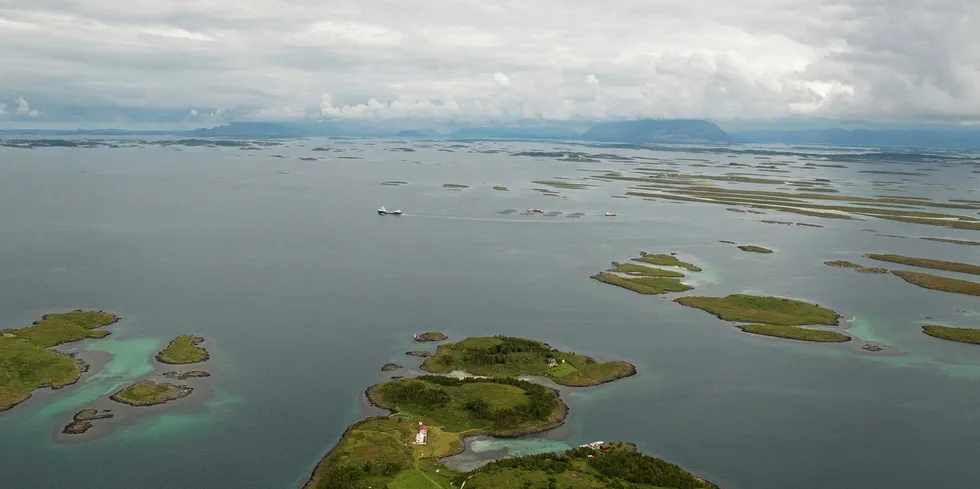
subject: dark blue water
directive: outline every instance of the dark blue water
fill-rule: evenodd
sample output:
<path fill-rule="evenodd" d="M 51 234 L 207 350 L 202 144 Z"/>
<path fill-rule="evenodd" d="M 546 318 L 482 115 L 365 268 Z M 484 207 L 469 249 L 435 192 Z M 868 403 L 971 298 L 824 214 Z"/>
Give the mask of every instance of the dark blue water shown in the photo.
<path fill-rule="evenodd" d="M 472 335 L 510 334 L 539 338 L 557 347 L 635 363 L 640 375 L 614 384 L 565 394 L 572 411 L 566 443 L 624 439 L 732 489 L 978 487 L 980 348 L 928 338 L 918 328 L 928 322 L 980 328 L 980 299 L 921 289 L 894 277 L 866 275 L 825 267 L 821 262 L 879 251 L 978 263 L 976 248 L 924 241 L 915 236 L 939 236 L 978 240 L 977 233 L 886 221 L 836 221 L 772 212 L 764 216 L 726 212 L 724 206 L 609 198 L 626 190 L 623 182 L 602 182 L 586 191 L 560 190 L 567 198 L 541 196 L 530 181 L 589 176 L 583 169 L 630 170 L 622 162 L 578 163 L 469 151 L 475 148 L 550 150 L 554 144 L 472 143 L 450 152 L 419 146 L 412 154 L 384 150 L 407 144 L 386 142 L 295 141 L 264 151 L 200 148 L 0 149 L 0 326 L 23 327 L 45 312 L 77 308 L 107 309 L 123 316 L 109 340 L 118 358 L 112 379 L 139 377 L 148 341 L 163 342 L 181 332 L 206 336 L 212 349 L 212 392 L 198 402 L 170 406 L 85 443 L 64 443 L 54 434 L 86 398 L 86 381 L 107 390 L 111 380 L 93 377 L 56 393 L 43 393 L 0 417 L 0 486 L 132 488 L 295 487 L 361 411 L 361 391 L 381 378 L 379 367 L 412 347 L 411 332 L 438 329 L 457 339 Z M 853 318 L 852 335 L 888 346 L 890 355 L 871 355 L 848 345 L 816 345 L 747 335 L 705 313 L 588 280 L 612 260 L 624 260 L 640 251 L 680 253 L 706 269 L 692 276 L 698 294 L 715 295 L 747 291 L 811 300 Z M 851 169 L 793 169 L 792 178 L 831 178 L 847 195 L 883 194 L 872 182 L 903 177 L 856 173 L 862 169 L 908 170 L 908 164 L 850 164 Z M 970 167 L 953 167 L 902 185 L 908 195 L 978 199 Z M 500 209 L 532 207 L 588 214 L 580 219 L 498 215 Z M 757 163 L 752 157 L 601 149 L 674 160 L 685 157 Z M 775 255 L 745 254 L 720 239 L 775 248 Z M 822 229 L 763 224 L 761 218 L 823 224 Z M 682 160 L 676 170 L 719 173 L 746 169 L 696 168 Z M 401 218 L 375 216 L 379 205 L 404 209 Z M 441 188 L 446 182 L 473 186 L 458 193 Z M 341 148 L 343 153 L 311 152 L 318 144 Z M 910 238 L 890 238 L 861 230 L 869 228 Z M 386 179 L 411 182 L 403 187 L 381 186 Z"/>

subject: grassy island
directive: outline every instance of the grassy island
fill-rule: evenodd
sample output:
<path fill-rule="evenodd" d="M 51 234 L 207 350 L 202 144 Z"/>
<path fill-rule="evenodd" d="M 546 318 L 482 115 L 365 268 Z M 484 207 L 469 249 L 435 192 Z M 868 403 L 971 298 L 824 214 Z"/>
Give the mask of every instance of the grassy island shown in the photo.
<path fill-rule="evenodd" d="M 443 341 L 449 338 L 444 334 L 440 332 L 424 332 L 426 333 L 417 334 L 414 339 L 419 342 L 434 342 Z"/>
<path fill-rule="evenodd" d="M 641 294 L 653 295 L 662 294 L 670 292 L 680 292 L 691 290 L 693 288 L 682 283 L 677 278 L 657 277 L 625 278 L 611 273 L 602 272 L 592 277 L 601 282 L 628 289 Z"/>
<path fill-rule="evenodd" d="M 890 254 L 867 254 L 866 257 L 875 260 L 933 269 L 971 274 L 980 275 L 980 266 L 976 265 L 923 258 L 908 257 L 900 255 Z"/>
<path fill-rule="evenodd" d="M 449 183 L 445 183 L 447 184 L 443 184 L 443 187 L 447 189 L 454 190 L 460 190 L 464 189 L 469 188 L 469 185 L 461 184 Z"/>
<path fill-rule="evenodd" d="M 123 389 L 110 396 L 110 400 L 134 406 L 150 406 L 164 403 L 187 396 L 194 390 L 191 387 L 166 383 L 157 383 L 153 381 L 143 380 Z"/>
<path fill-rule="evenodd" d="M 632 260 L 654 265 L 679 267 L 689 271 L 698 272 L 702 271 L 702 269 L 692 264 L 678 260 L 675 256 L 667 254 L 653 254 L 641 253 L 641 256 Z"/>
<path fill-rule="evenodd" d="M 497 336 L 493 337 L 475 337 L 466 339 L 457 343 L 440 345 L 435 355 L 425 360 L 421 366 L 423 370 L 436 373 L 445 373 L 455 370 L 462 370 L 475 375 L 498 377 L 513 377 L 521 375 L 535 375 L 547 377 L 561 385 L 580 387 L 597 385 L 633 375 L 637 372 L 632 364 L 620 361 L 598 362 L 588 356 L 559 351 L 542 342 L 521 338 Z"/>
<path fill-rule="evenodd" d="M 614 268 L 609 271 L 613 272 L 636 276 L 656 277 L 679 278 L 683 278 L 685 275 L 679 272 L 657 268 L 648 267 L 631 263 L 619 263 L 613 262 Z"/>
<path fill-rule="evenodd" d="M 203 362 L 209 360 L 209 354 L 206 349 L 196 346 L 204 341 L 204 338 L 191 335 L 180 335 L 170 342 L 167 347 L 156 355 L 157 362 L 171 364 L 187 364 Z"/>
<path fill-rule="evenodd" d="M 969 295 L 980 296 L 980 283 L 964 280 L 949 278 L 925 273 L 893 270 L 892 274 L 900 277 L 906 281 L 920 287 L 954 293 L 964 294 Z"/>
<path fill-rule="evenodd" d="M 806 341 L 821 342 L 845 342 L 850 340 L 849 337 L 838 332 L 825 330 L 803 328 L 794 326 L 784 326 L 764 324 L 756 324 L 752 325 L 739 325 L 738 327 L 744 332 L 768 336 Z"/>
<path fill-rule="evenodd" d="M 836 312 L 810 303 L 789 299 L 738 294 L 734 294 L 723 298 L 690 296 L 678 298 L 675 302 L 690 307 L 699 308 L 715 315 L 724 320 L 749 323 L 758 323 L 782 326 L 821 325 L 836 325 L 840 316 Z"/>
<path fill-rule="evenodd" d="M 825 261 L 824 264 L 832 267 L 852 269 L 860 273 L 873 274 L 885 274 L 889 273 L 889 270 L 884 268 L 870 267 L 865 267 L 862 265 L 847 261 L 840 260 L 838 261 Z"/>
<path fill-rule="evenodd" d="M 112 314 L 99 311 L 87 311 L 78 310 L 67 313 L 47 314 L 27 328 L 0 330 L 0 412 L 9 409 L 30 397 L 31 391 L 44 387 L 59 388 L 77 381 L 85 368 L 84 363 L 68 355 L 48 349 L 61 344 L 91 338 L 102 338 L 108 335 L 108 331 L 97 329 L 117 322 L 119 318 Z"/>
<path fill-rule="evenodd" d="M 433 468 L 438 458 L 460 452 L 464 447 L 462 437 L 479 435 L 512 436 L 543 431 L 560 425 L 565 417 L 567 409 L 554 390 L 540 385 L 514 379 L 456 379 L 439 376 L 425 376 L 384 383 L 371 387 L 368 396 L 373 405 L 391 410 L 394 416 L 369 418 L 352 426 L 332 451 L 319 465 L 306 488 L 421 487 L 449 487 L 450 471 L 440 477 Z M 427 429 L 424 444 L 413 444 L 423 423 Z M 430 484 L 414 485 L 410 481 L 430 479 Z"/>
<path fill-rule="evenodd" d="M 980 344 L 980 329 L 947 327 L 935 325 L 926 325 L 922 327 L 924 333 L 930 336 L 946 340 L 974 344 Z"/>
<path fill-rule="evenodd" d="M 508 191 L 509 189 L 505 186 L 492 186 L 493 190 L 500 191 Z"/>
<path fill-rule="evenodd" d="M 764 254 L 769 254 L 773 253 L 773 250 L 759 246 L 753 245 L 741 245 L 737 247 L 743 251 L 748 252 Z"/>
<path fill-rule="evenodd" d="M 938 242 L 971 246 L 980 246 L 980 242 L 967 240 L 944 238 L 924 237 L 920 239 Z"/>
<path fill-rule="evenodd" d="M 751 324 L 737 325 L 741 330 L 750 333 L 775 337 L 817 342 L 843 342 L 851 340 L 848 336 L 832 331 L 803 328 L 798 326 L 811 325 L 837 325 L 840 316 L 834 311 L 806 302 L 780 298 L 734 294 L 723 298 L 685 296 L 674 301 L 680 304 L 705 310 L 724 320 Z"/>

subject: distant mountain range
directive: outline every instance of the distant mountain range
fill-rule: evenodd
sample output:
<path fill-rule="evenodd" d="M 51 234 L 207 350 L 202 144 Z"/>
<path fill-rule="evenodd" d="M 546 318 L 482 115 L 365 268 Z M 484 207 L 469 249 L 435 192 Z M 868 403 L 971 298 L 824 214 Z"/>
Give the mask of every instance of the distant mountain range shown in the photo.
<path fill-rule="evenodd" d="M 535 140 L 568 140 L 641 144 L 664 143 L 713 144 L 748 143 L 763 144 L 800 144 L 881 147 L 918 147 L 948 149 L 980 149 L 980 129 L 955 127 L 885 130 L 806 129 L 802 130 L 757 130 L 728 133 L 712 122 L 693 119 L 647 119 L 641 120 L 596 123 L 582 133 L 562 124 L 463 127 L 446 134 L 430 129 L 388 129 L 363 122 L 356 124 L 325 121 L 303 122 L 234 122 L 226 125 L 189 131 L 130 131 L 114 129 L 88 130 L 0 130 L 0 135 L 32 135 L 153 136 L 172 135 L 185 137 L 252 138 L 335 137 L 378 137 Z"/>

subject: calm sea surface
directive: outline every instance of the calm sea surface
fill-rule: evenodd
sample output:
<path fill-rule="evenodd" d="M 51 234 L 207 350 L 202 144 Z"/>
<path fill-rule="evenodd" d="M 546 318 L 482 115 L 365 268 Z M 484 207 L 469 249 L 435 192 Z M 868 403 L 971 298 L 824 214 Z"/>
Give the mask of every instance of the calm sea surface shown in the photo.
<path fill-rule="evenodd" d="M 418 365 L 401 354 L 412 347 L 411 332 L 437 330 L 457 339 L 473 335 L 507 334 L 541 339 L 559 348 L 633 362 L 640 375 L 597 388 L 564 392 L 572 417 L 557 437 L 560 445 L 624 439 L 731 489 L 771 489 L 980 487 L 980 347 L 928 338 L 918 330 L 923 322 L 980 328 L 980 298 L 924 290 L 894 277 L 858 274 L 825 266 L 823 260 L 860 260 L 862 253 L 883 252 L 979 263 L 978 248 L 915 239 L 923 235 L 980 240 L 980 233 L 879 220 L 839 221 L 768 211 L 765 216 L 729 212 L 719 205 L 610 198 L 625 193 L 626 182 L 599 182 L 589 190 L 559 190 L 567 198 L 542 196 L 531 181 L 587 177 L 592 169 L 630 171 L 636 161 L 578 162 L 510 155 L 518 151 L 558 149 L 661 158 L 683 173 L 754 172 L 728 163 L 766 164 L 751 155 L 597 148 L 549 143 L 472 143 L 299 140 L 262 150 L 149 145 L 111 148 L 0 148 L 0 327 L 24 327 L 44 313 L 80 308 L 106 309 L 122 316 L 109 338 L 69 346 L 94 364 L 80 383 L 56 392 L 44 391 L 0 417 L 0 488 L 288 488 L 300 485 L 349 424 L 362 415 L 362 390 L 383 379 L 379 369 L 387 361 Z M 851 320 L 850 334 L 889 347 L 883 354 L 869 354 L 849 345 L 808 344 L 748 335 L 706 313 L 589 280 L 590 275 L 640 252 L 677 252 L 706 269 L 691 278 L 699 296 L 749 292 L 800 298 L 832 308 Z M 88 441 L 64 441 L 56 435 L 73 413 L 152 369 L 151 356 L 169 339 L 184 332 L 206 336 L 212 355 L 207 389 L 146 415 L 114 423 L 110 432 Z M 780 156 L 794 174 L 771 173 L 771 178 L 830 178 L 844 195 L 881 195 L 871 181 L 900 181 L 905 195 L 980 200 L 978 167 L 951 166 L 918 178 L 858 173 L 862 170 L 911 171 L 933 163 L 846 163 L 850 168 L 803 168 L 795 156 Z M 498 210 L 531 208 L 587 213 L 583 218 L 501 215 Z M 746 254 L 718 239 L 770 247 L 774 255 Z M 761 218 L 820 224 L 826 228 L 771 225 Z M 375 216 L 380 204 L 405 210 L 401 218 Z M 555 440 L 513 441 L 514 451 Z M 445 182 L 471 185 L 463 191 L 445 190 Z M 408 181 L 405 186 L 382 186 L 388 180 Z M 506 451 L 507 442 L 483 449 Z"/>

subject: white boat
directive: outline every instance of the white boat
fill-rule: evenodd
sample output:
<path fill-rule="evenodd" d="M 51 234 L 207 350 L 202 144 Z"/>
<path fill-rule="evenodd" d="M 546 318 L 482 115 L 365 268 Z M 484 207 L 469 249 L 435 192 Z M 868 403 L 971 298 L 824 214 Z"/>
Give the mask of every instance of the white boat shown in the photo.
<path fill-rule="evenodd" d="M 610 217 L 618 216 L 617 215 L 617 213 L 613 212 L 607 212 L 606 211 L 605 216 Z"/>
<path fill-rule="evenodd" d="M 377 211 L 379 215 L 401 215 L 402 211 L 400 209 L 390 210 L 392 211 L 387 210 L 384 206 L 381 206 Z"/>

